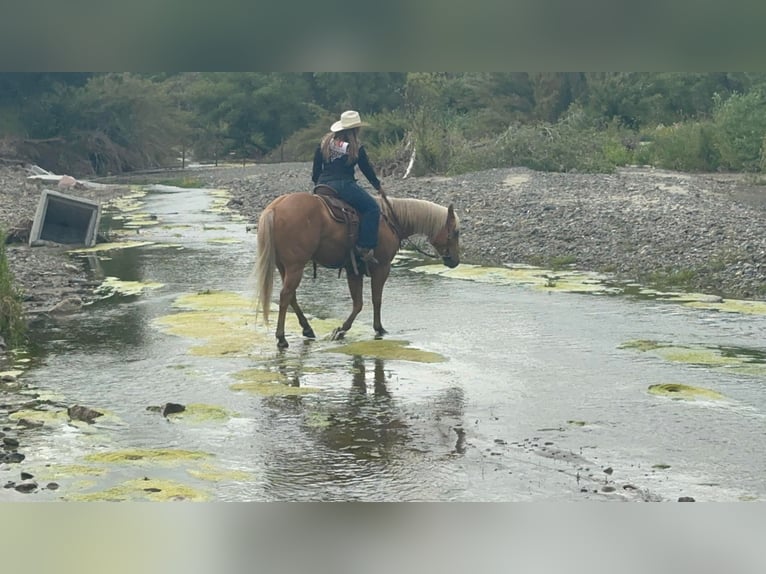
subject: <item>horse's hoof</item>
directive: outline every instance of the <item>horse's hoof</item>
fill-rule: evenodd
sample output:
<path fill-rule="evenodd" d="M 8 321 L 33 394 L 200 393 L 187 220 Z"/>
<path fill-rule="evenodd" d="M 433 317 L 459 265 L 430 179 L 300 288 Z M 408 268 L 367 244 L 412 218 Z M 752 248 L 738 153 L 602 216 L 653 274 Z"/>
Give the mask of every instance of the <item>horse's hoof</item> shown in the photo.
<path fill-rule="evenodd" d="M 385 329 L 381 327 L 380 329 L 376 329 L 375 332 L 375 339 L 381 339 L 382 337 L 388 333 Z"/>
<path fill-rule="evenodd" d="M 314 339 L 316 339 L 316 336 L 313 330 L 313 329 L 310 328 L 308 329 L 303 330 L 303 336 L 307 338 Z"/>
<path fill-rule="evenodd" d="M 277 343 L 277 347 L 281 349 L 284 349 L 289 347 L 289 343 L 287 341 L 285 337 L 278 337 Z"/>
<path fill-rule="evenodd" d="M 334 329 L 334 330 L 331 335 L 330 340 L 340 340 L 344 339 L 346 332 L 341 327 Z"/>

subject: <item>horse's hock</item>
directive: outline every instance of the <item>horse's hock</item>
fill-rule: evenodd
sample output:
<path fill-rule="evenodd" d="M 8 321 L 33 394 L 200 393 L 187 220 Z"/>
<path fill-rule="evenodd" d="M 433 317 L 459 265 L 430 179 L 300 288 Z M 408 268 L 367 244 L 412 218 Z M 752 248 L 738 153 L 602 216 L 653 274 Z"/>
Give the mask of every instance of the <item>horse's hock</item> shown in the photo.
<path fill-rule="evenodd" d="M 29 238 L 29 244 L 33 246 L 41 242 L 46 241 L 64 244 L 81 244 L 89 247 L 95 244 L 101 213 L 101 208 L 99 203 L 85 199 L 64 194 L 50 190 L 43 190 L 38 205 Z"/>

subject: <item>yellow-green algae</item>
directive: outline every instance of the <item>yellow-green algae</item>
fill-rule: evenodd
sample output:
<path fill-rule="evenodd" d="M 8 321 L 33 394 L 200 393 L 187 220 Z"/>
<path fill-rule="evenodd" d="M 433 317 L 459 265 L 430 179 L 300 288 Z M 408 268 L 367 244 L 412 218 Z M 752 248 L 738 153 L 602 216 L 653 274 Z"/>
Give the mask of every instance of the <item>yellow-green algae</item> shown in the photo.
<path fill-rule="evenodd" d="M 107 469 L 100 467 L 86 465 L 70 464 L 68 465 L 52 465 L 40 468 L 34 471 L 34 475 L 39 482 L 45 481 L 56 480 L 86 476 L 101 476 L 107 473 Z"/>
<path fill-rule="evenodd" d="M 196 469 L 192 468 L 186 470 L 192 476 L 198 479 L 210 482 L 239 481 L 246 481 L 252 479 L 252 473 L 238 470 L 222 469 L 209 464 L 205 464 Z"/>
<path fill-rule="evenodd" d="M 168 415 L 168 419 L 178 419 L 191 422 L 226 421 L 234 416 L 231 412 L 221 407 L 213 405 L 192 403 L 185 405 L 185 410 L 181 412 Z"/>
<path fill-rule="evenodd" d="M 234 383 L 230 385 L 230 389 L 236 391 L 243 391 L 264 396 L 287 395 L 296 395 L 319 392 L 321 389 L 310 387 L 299 387 L 286 384 L 287 378 L 281 373 L 264 369 L 252 368 L 236 372 L 232 376 L 241 382 Z"/>
<path fill-rule="evenodd" d="M 647 388 L 649 393 L 655 395 L 668 397 L 676 399 L 697 399 L 720 400 L 724 399 L 724 396 L 717 392 L 709 389 L 699 387 L 695 387 L 677 383 L 659 384 L 651 385 Z"/>
<path fill-rule="evenodd" d="M 218 238 L 211 238 L 207 240 L 208 243 L 219 244 L 234 244 L 243 243 L 243 240 L 237 238 L 225 237 Z"/>
<path fill-rule="evenodd" d="M 626 342 L 620 345 L 619 348 L 624 349 L 635 349 L 643 352 L 653 350 L 659 348 L 663 346 L 663 344 L 657 341 L 649 340 L 642 340 L 635 340 Z"/>
<path fill-rule="evenodd" d="M 102 295 L 118 294 L 128 296 L 138 295 L 148 290 L 158 289 L 164 287 L 164 284 L 156 282 L 146 282 L 122 280 L 116 277 L 109 276 L 105 278 L 103 282 L 96 288 L 95 293 Z"/>
<path fill-rule="evenodd" d="M 207 458 L 211 455 L 203 452 L 178 449 L 125 449 L 125 450 L 101 452 L 88 455 L 85 457 L 85 461 L 112 464 L 131 463 L 140 462 L 163 463 L 173 464 L 191 460 L 197 460 Z"/>
<path fill-rule="evenodd" d="M 254 315 L 245 313 L 226 313 L 207 311 L 187 311 L 164 316 L 154 320 L 155 324 L 165 332 L 178 336 L 193 338 L 206 339 L 204 344 L 195 346 L 190 349 L 191 355 L 212 357 L 219 356 L 248 356 L 254 344 L 261 343 L 265 348 L 267 341 L 271 341 L 265 332 L 259 331 L 254 328 Z"/>
<path fill-rule="evenodd" d="M 574 292 L 583 293 L 608 293 L 621 292 L 620 289 L 605 285 L 606 276 L 598 273 L 573 270 L 563 270 L 555 271 L 537 267 L 520 265 L 506 268 L 488 267 L 467 264 L 463 264 L 458 267 L 450 269 L 440 265 L 426 265 L 411 269 L 418 273 L 433 274 L 459 279 L 503 285 L 527 285 L 550 291 Z"/>
<path fill-rule="evenodd" d="M 161 221 L 154 215 L 144 212 L 134 212 L 125 216 L 123 226 L 123 228 L 132 229 L 160 225 Z"/>
<path fill-rule="evenodd" d="M 190 310 L 165 316 L 155 319 L 155 324 L 164 331 L 178 336 L 205 339 L 205 343 L 191 348 L 190 353 L 197 356 L 209 356 L 246 357 L 251 355 L 254 349 L 271 349 L 273 345 L 273 326 L 265 327 L 257 319 L 253 301 L 237 293 L 211 290 L 205 292 L 182 294 L 173 303 L 173 307 Z M 331 332 L 337 325 L 337 321 L 309 318 L 317 336 L 322 337 Z M 293 313 L 287 315 L 286 330 L 290 333 L 300 333 L 300 327 Z"/>
<path fill-rule="evenodd" d="M 327 352 L 340 353 L 392 360 L 403 360 L 415 362 L 430 363 L 445 362 L 446 358 L 438 353 L 426 351 L 408 346 L 409 341 L 384 339 L 353 342 L 341 346 L 323 349 Z"/>
<path fill-rule="evenodd" d="M 17 421 L 23 419 L 48 425 L 51 425 L 55 423 L 62 424 L 68 421 L 67 411 L 30 410 L 20 410 L 8 415 L 9 420 Z"/>
<path fill-rule="evenodd" d="M 19 376 L 19 375 L 23 374 L 24 371 L 20 370 L 8 370 L 6 371 L 0 371 L 0 379 L 4 376 L 14 377 L 14 378 Z"/>
<path fill-rule="evenodd" d="M 106 501 L 136 501 L 145 500 L 157 502 L 180 501 L 206 501 L 210 499 L 209 494 L 186 485 L 175 481 L 145 478 L 129 480 L 117 486 L 101 491 L 89 493 L 69 495 L 66 500 L 85 502 Z"/>
<path fill-rule="evenodd" d="M 694 308 L 714 310 L 722 312 L 761 315 L 766 315 L 766 301 L 757 301 L 729 299 L 718 302 L 710 301 L 694 301 L 685 303 L 686 306 Z"/>
<path fill-rule="evenodd" d="M 153 244 L 153 241 L 125 241 L 123 242 L 114 242 L 97 244 L 93 247 L 69 250 L 69 253 L 82 254 L 101 252 L 120 249 L 125 249 L 139 247 Z"/>
<path fill-rule="evenodd" d="M 751 351 L 749 355 L 744 348 L 740 350 L 734 349 L 725 350 L 718 348 L 702 346 L 684 346 L 648 340 L 636 340 L 623 343 L 620 348 L 637 350 L 643 352 L 649 352 L 668 361 L 713 367 L 724 368 L 728 371 L 753 376 L 766 376 L 766 363 L 753 359 L 753 355 L 761 352 Z"/>

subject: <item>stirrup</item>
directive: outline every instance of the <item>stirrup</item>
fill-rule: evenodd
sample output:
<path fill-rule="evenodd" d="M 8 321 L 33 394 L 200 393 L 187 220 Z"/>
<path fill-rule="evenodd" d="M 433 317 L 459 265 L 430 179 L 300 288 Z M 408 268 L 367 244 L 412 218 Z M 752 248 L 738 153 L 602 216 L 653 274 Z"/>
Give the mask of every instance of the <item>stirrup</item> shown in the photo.
<path fill-rule="evenodd" d="M 361 261 L 368 264 L 377 264 L 379 263 L 374 256 L 374 249 L 370 248 L 361 248 L 357 247 L 357 253 L 360 257 Z"/>

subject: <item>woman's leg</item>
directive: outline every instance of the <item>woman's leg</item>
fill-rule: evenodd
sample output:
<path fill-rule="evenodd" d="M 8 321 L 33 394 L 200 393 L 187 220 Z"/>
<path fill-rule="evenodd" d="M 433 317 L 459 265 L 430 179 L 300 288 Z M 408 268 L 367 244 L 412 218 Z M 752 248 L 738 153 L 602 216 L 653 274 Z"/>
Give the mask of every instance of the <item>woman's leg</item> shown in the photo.
<path fill-rule="evenodd" d="M 375 199 L 355 182 L 346 182 L 337 190 L 340 197 L 360 212 L 360 228 L 358 242 L 360 248 L 368 249 L 373 249 L 377 246 L 377 241 L 380 212 L 379 206 Z"/>

